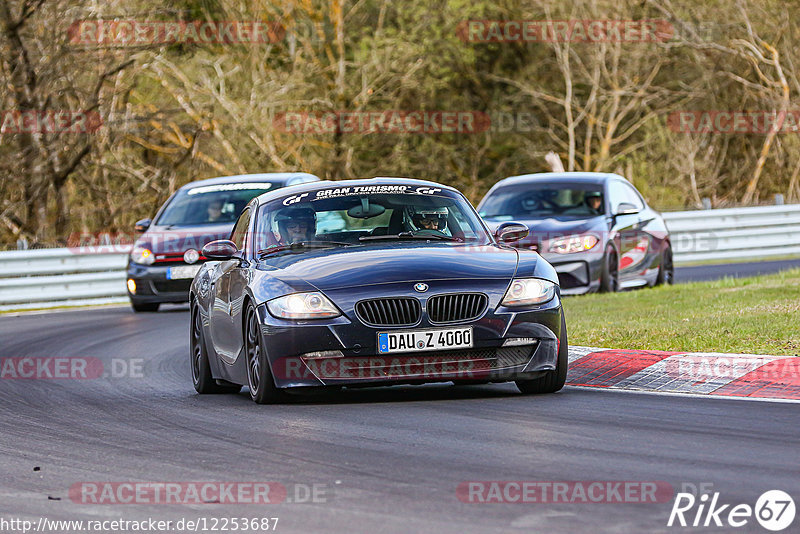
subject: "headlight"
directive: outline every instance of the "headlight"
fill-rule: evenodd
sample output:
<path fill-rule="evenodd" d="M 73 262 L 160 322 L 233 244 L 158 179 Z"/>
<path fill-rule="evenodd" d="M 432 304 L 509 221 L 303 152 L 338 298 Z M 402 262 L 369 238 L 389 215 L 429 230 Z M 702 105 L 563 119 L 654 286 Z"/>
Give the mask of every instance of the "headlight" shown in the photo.
<path fill-rule="evenodd" d="M 594 247 L 599 241 L 597 237 L 593 235 L 573 235 L 554 240 L 550 243 L 549 251 L 554 253 L 565 254 L 586 251 Z"/>
<path fill-rule="evenodd" d="M 148 265 L 152 265 L 155 260 L 155 256 L 152 251 L 146 248 L 142 247 L 135 247 L 130 254 L 130 258 L 132 262 L 139 264 Z"/>
<path fill-rule="evenodd" d="M 501 303 L 504 306 L 520 306 L 540 304 L 546 303 L 554 297 L 556 285 L 550 281 L 539 279 L 514 279 Z"/>
<path fill-rule="evenodd" d="M 318 292 L 311 292 L 307 293 L 301 293 L 283 296 L 267 302 L 267 308 L 272 315 L 279 318 L 288 319 L 316 319 L 337 317 L 341 314 L 336 307 L 323 295 Z"/>

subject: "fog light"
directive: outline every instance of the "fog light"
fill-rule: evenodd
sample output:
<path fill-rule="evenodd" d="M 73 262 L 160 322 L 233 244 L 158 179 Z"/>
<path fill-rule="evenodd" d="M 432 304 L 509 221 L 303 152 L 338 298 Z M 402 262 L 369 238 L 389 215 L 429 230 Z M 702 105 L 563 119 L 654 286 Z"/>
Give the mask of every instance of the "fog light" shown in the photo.
<path fill-rule="evenodd" d="M 335 350 L 331 351 L 322 351 L 306 353 L 300 357 L 305 360 L 316 359 L 344 358 L 344 355 L 341 351 Z"/>
<path fill-rule="evenodd" d="M 128 291 L 132 294 L 136 294 L 136 285 L 135 280 L 131 279 L 127 279 L 127 285 Z"/>
<path fill-rule="evenodd" d="M 509 338 L 504 341 L 502 346 L 505 347 L 533 345 L 539 342 L 537 338 Z"/>

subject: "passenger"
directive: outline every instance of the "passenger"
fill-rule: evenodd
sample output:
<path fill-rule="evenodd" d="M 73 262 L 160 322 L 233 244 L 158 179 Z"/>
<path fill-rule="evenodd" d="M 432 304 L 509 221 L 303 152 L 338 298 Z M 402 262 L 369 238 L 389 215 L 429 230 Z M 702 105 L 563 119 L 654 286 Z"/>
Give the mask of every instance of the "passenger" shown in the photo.
<path fill-rule="evenodd" d="M 316 213 L 313 209 L 297 207 L 283 210 L 275 217 L 277 222 L 282 244 L 289 244 L 293 243 L 313 240 L 316 235 Z"/>

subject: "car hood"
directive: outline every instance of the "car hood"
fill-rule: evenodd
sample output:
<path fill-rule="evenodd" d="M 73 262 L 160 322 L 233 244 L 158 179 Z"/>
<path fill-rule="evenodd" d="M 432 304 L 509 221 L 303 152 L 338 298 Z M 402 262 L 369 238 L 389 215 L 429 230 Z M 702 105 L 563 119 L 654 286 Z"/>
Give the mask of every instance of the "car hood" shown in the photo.
<path fill-rule="evenodd" d="M 211 241 L 229 238 L 232 229 L 233 223 L 223 223 L 225 224 L 184 227 L 166 226 L 152 226 L 137 240 L 136 245 L 150 249 L 156 254 L 182 253 L 190 249 L 201 250 L 204 245 Z"/>
<path fill-rule="evenodd" d="M 447 243 L 393 243 L 386 246 L 368 245 L 361 247 L 325 249 L 283 254 L 260 261 L 259 268 L 288 283 L 295 281 L 304 281 L 322 290 L 340 289 L 349 287 L 400 282 L 426 282 L 436 280 L 477 279 L 499 279 L 510 280 L 515 274 L 518 263 L 518 254 L 515 250 L 494 245 L 455 245 Z"/>

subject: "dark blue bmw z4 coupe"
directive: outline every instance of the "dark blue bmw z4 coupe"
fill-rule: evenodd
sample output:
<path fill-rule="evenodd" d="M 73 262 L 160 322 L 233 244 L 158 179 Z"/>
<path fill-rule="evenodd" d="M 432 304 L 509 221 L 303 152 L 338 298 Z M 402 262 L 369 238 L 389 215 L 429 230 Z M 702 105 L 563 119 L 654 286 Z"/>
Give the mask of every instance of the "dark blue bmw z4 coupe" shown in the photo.
<path fill-rule="evenodd" d="M 241 213 L 228 240 L 213 241 L 202 248 L 206 261 L 191 283 L 191 367 L 195 389 L 200 393 L 231 393 L 247 386 L 255 403 L 275 403 L 287 398 L 287 391 L 324 387 L 354 387 L 441 382 L 467 384 L 514 381 L 523 394 L 556 392 L 564 386 L 567 370 L 567 334 L 556 270 L 534 251 L 518 249 L 508 245 L 527 236 L 528 227 L 509 220 L 490 233 L 467 199 L 455 189 L 433 182 L 396 178 L 376 179 L 310 183 L 272 191 L 252 199 Z"/>

